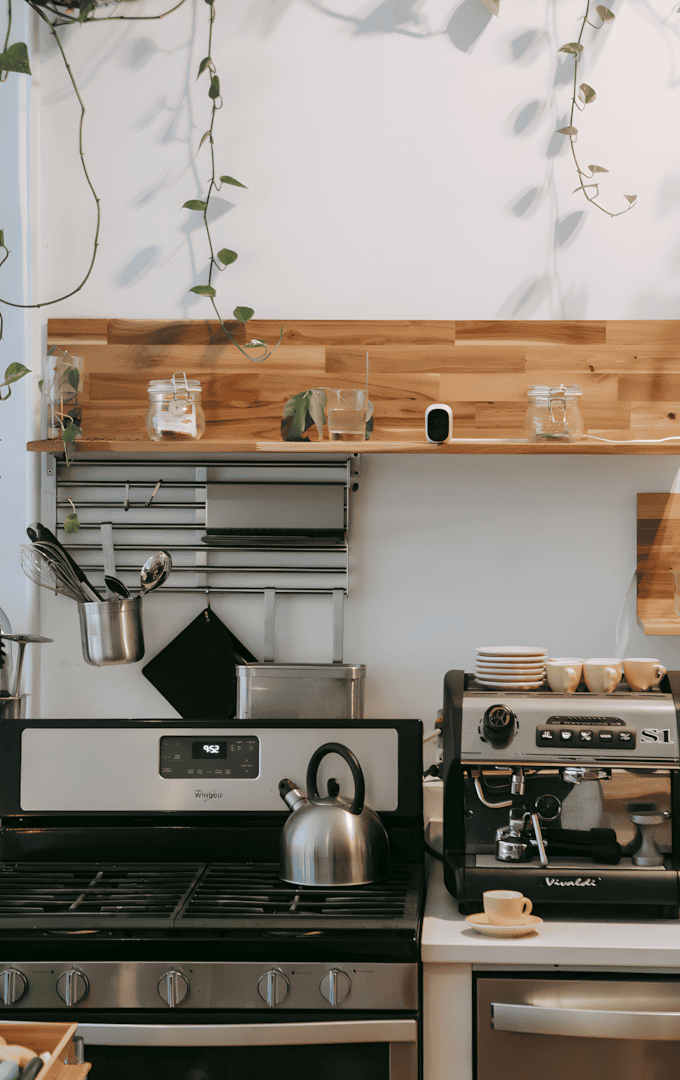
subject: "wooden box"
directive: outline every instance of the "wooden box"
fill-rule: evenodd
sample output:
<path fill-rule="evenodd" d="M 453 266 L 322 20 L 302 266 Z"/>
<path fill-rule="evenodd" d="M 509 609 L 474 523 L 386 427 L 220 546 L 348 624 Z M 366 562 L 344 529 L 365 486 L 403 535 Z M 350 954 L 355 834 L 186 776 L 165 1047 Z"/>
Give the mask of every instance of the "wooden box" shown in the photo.
<path fill-rule="evenodd" d="M 92 1066 L 88 1063 L 75 1063 L 76 1057 L 73 1045 L 73 1037 L 77 1030 L 77 1023 L 8 1022 L 4 1023 L 0 1021 L 0 1034 L 8 1045 L 19 1045 L 31 1050 L 38 1056 L 48 1050 L 52 1056 L 38 1075 L 39 1080 L 82 1080 Z"/>

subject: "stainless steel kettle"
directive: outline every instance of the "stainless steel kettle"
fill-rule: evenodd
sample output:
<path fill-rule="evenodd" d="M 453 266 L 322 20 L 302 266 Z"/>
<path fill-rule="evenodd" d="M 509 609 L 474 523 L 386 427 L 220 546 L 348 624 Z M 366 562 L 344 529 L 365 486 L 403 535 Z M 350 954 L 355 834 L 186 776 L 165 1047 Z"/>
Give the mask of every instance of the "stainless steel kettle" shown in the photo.
<path fill-rule="evenodd" d="M 363 772 L 355 755 L 344 745 L 332 742 L 319 746 L 309 761 L 306 780 L 307 798 L 288 778 L 279 782 L 279 793 L 292 812 L 285 824 L 280 839 L 280 877 L 285 881 L 298 885 L 331 887 L 359 885 L 381 880 L 387 876 L 389 863 L 389 843 L 386 831 L 378 815 L 364 804 L 365 786 Z M 351 801 L 340 796 L 337 779 L 328 780 L 328 796 L 320 797 L 317 787 L 317 772 L 321 760 L 330 753 L 338 753 L 350 767 L 354 783 L 354 795 Z"/>

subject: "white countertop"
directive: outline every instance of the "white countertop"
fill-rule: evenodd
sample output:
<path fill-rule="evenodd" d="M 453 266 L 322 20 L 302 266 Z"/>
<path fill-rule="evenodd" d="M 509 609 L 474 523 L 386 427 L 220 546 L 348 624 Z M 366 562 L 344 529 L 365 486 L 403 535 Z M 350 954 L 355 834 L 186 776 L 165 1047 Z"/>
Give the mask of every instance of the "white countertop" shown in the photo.
<path fill-rule="evenodd" d="M 617 967 L 671 968 L 680 969 L 680 920 L 632 916 L 584 920 L 576 914 L 570 919 L 545 917 L 537 931 L 527 936 L 513 939 L 499 939 L 484 937 L 468 925 L 458 911 L 457 901 L 449 894 L 444 885 L 442 864 L 428 857 L 430 873 L 422 936 L 422 959 L 424 964 L 558 964 Z"/>

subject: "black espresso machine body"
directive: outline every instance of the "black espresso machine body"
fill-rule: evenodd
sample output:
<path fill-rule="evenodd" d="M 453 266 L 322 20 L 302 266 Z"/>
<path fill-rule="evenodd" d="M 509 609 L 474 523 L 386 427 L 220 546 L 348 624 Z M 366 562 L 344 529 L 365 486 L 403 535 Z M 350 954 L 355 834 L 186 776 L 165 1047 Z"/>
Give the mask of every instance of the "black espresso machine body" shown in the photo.
<path fill-rule="evenodd" d="M 591 907 L 605 904 L 620 910 L 644 906 L 647 913 L 678 918 L 680 899 L 680 743 L 679 738 L 680 672 L 668 672 L 657 689 L 642 693 L 629 690 L 623 682 L 612 695 L 595 695 L 580 688 L 575 694 L 558 694 L 545 687 L 538 691 L 514 692 L 486 690 L 461 669 L 445 675 L 443 704 L 444 856 L 445 884 L 464 914 L 482 911 L 485 890 L 513 889 L 530 898 L 539 913 L 543 905 Z"/>

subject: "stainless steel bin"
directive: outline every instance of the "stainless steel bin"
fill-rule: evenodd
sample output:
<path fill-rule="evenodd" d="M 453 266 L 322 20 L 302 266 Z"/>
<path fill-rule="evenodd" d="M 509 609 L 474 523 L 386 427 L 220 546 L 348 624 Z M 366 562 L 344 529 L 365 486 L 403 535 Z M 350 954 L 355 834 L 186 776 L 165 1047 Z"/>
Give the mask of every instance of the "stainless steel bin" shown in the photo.
<path fill-rule="evenodd" d="M 366 665 L 328 664 L 296 664 L 258 663 L 237 666 L 237 719 L 247 720 L 268 719 L 363 719 Z"/>

